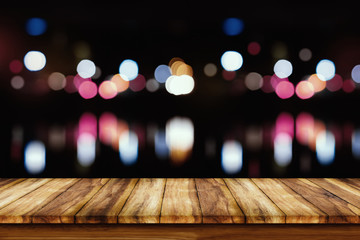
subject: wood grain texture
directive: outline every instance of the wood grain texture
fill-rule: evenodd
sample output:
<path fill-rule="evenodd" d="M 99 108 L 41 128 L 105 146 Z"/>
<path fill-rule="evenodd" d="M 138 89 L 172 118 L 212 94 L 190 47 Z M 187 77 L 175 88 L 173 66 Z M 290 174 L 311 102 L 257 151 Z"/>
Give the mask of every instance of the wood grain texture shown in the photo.
<path fill-rule="evenodd" d="M 118 216 L 118 223 L 159 223 L 161 207 L 166 179 L 158 178 L 143 178 L 138 181 L 135 187 L 125 204 L 122 210 Z"/>
<path fill-rule="evenodd" d="M 360 209 L 347 202 L 333 194 L 327 191 L 321 187 L 306 179 L 282 179 L 281 181 L 283 182 L 294 190 L 307 200 L 316 206 L 328 215 L 328 223 L 359 223 L 359 219 Z"/>
<path fill-rule="evenodd" d="M 308 179 L 312 182 L 320 186 L 329 192 L 330 192 L 335 195 L 351 204 L 352 204 L 357 207 L 360 208 L 360 189 L 354 187 L 338 179 L 327 178 L 323 178 L 321 179 L 317 178 L 315 179 Z"/>
<path fill-rule="evenodd" d="M 77 212 L 90 200 L 101 187 L 109 181 L 109 179 L 93 178 L 95 179 L 81 179 L 79 180 L 55 199 L 34 214 L 32 219 L 33 223 L 74 223 L 75 219 L 74 217 Z"/>
<path fill-rule="evenodd" d="M 125 203 L 135 186 L 139 179 L 128 179 L 122 178 L 118 179 L 116 178 L 110 180 L 105 186 L 101 188 L 99 192 L 76 214 L 76 223 L 116 223 L 118 222 L 117 218 Z"/>
<path fill-rule="evenodd" d="M 231 192 L 237 202 L 244 213 L 246 218 L 246 223 L 285 223 L 285 214 L 263 193 L 250 179 L 228 178 L 224 179 L 224 180 Z"/>
<path fill-rule="evenodd" d="M 19 178 L 21 179 L 15 178 L 0 178 L 0 192 L 5 189 L 10 187 L 25 180 L 24 178 Z"/>
<path fill-rule="evenodd" d="M 0 191 L 0 209 L 3 208 L 16 200 L 33 191 L 51 180 L 52 179 L 40 179 L 30 178 L 20 182 L 19 183 L 14 185 L 9 188 Z"/>
<path fill-rule="evenodd" d="M 53 179 L 48 181 L 40 187 L 26 195 L 13 202 L 0 210 L 0 223 L 31 223 L 31 219 L 33 214 L 53 200 L 76 182 L 79 180 L 77 179 Z M 34 183 L 42 182 L 42 180 L 40 179 Z"/>
<path fill-rule="evenodd" d="M 227 187 L 223 179 L 215 178 L 210 178 L 202 179 L 199 178 L 195 179 L 201 208 L 203 216 L 203 223 L 245 223 L 245 218 L 243 213 L 239 207 L 231 193 Z"/>
<path fill-rule="evenodd" d="M 195 180 L 191 178 L 184 178 L 182 179 L 167 179 L 161 212 L 160 223 L 202 223 L 202 218 L 200 206 L 195 185 Z"/>
<path fill-rule="evenodd" d="M 237 240 L 245 239 L 248 240 L 302 240 L 306 239 L 317 240 L 342 239 L 351 240 L 358 240 L 360 235 L 360 228 L 356 225 L 323 225 L 319 224 L 313 225 L 269 224 L 238 225 L 230 224 L 198 224 L 188 225 L 180 224 L 176 225 L 162 224 L 135 225 L 129 224 L 118 225 L 112 224 L 103 225 L 103 224 L 84 224 L 59 225 L 35 224 L 33 225 L 0 225 L 0 239 L 5 240 L 91 240 L 99 239 L 100 240 L 142 240 L 146 239 L 177 240 L 193 240 L 204 239 Z"/>
<path fill-rule="evenodd" d="M 286 223 L 325 223 L 327 219 L 327 214 L 323 212 L 318 208 L 311 203 L 306 200 L 305 199 L 279 180 L 277 179 L 252 179 L 255 184 L 282 210 L 286 215 Z"/>

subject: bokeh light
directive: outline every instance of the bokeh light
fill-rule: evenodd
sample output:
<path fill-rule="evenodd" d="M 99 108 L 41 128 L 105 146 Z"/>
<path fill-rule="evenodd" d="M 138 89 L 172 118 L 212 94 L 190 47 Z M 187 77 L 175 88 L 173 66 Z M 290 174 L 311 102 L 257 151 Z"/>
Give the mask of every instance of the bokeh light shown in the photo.
<path fill-rule="evenodd" d="M 94 63 L 94 62 L 90 61 L 92 60 L 85 59 L 79 62 L 77 66 L 77 73 L 83 78 L 90 78 L 94 75 L 96 71 L 96 67 Z"/>
<path fill-rule="evenodd" d="M 291 163 L 292 157 L 292 138 L 289 134 L 285 133 L 280 133 L 275 136 L 274 143 L 274 159 L 278 166 L 282 167 L 286 167 L 287 166 Z"/>
<path fill-rule="evenodd" d="M 209 63 L 205 65 L 204 68 L 204 74 L 209 77 L 212 77 L 216 75 L 217 71 L 217 67 L 216 65 L 212 63 Z"/>
<path fill-rule="evenodd" d="M 263 80 L 262 91 L 266 93 L 270 93 L 274 91 L 274 89 L 271 82 L 272 76 L 268 75 L 266 75 L 262 78 Z"/>
<path fill-rule="evenodd" d="M 342 77 L 338 74 L 335 74 L 333 78 L 327 81 L 326 82 L 326 87 L 329 91 L 334 92 L 339 90 L 342 89 L 343 85 L 343 81 Z"/>
<path fill-rule="evenodd" d="M 347 93 L 350 93 L 354 91 L 356 87 L 356 86 L 353 80 L 351 79 L 346 79 L 343 83 L 343 91 Z"/>
<path fill-rule="evenodd" d="M 12 73 L 16 74 L 20 73 L 23 67 L 23 65 L 21 61 L 16 59 L 14 60 L 12 60 L 9 64 L 9 68 Z"/>
<path fill-rule="evenodd" d="M 94 82 L 90 81 L 84 81 L 84 82 L 80 84 L 79 89 L 79 94 L 85 99 L 90 99 L 96 96 L 98 91 L 97 89 L 97 85 Z"/>
<path fill-rule="evenodd" d="M 307 99 L 311 98 L 314 94 L 314 88 L 312 84 L 310 82 L 306 81 L 300 81 L 297 85 L 295 91 L 297 96 L 301 99 Z"/>
<path fill-rule="evenodd" d="M 259 43 L 255 41 L 251 42 L 248 45 L 247 49 L 249 54 L 252 55 L 258 55 L 260 53 L 261 49 L 261 47 Z"/>
<path fill-rule="evenodd" d="M 25 83 L 24 78 L 20 76 L 16 75 L 17 76 L 12 77 L 10 83 L 13 88 L 18 90 L 24 87 Z"/>
<path fill-rule="evenodd" d="M 88 133 L 83 133 L 81 134 L 80 134 L 77 140 L 77 157 L 79 164 L 83 167 L 87 167 L 91 166 L 94 162 L 96 157 L 96 138 L 92 135 Z"/>
<path fill-rule="evenodd" d="M 25 146 L 24 157 L 24 161 L 25 167 L 27 172 L 31 174 L 38 174 L 42 173 L 45 169 L 46 165 L 46 149 L 44 143 L 40 141 L 31 141 Z"/>
<path fill-rule="evenodd" d="M 101 83 L 99 87 L 99 95 L 104 99 L 110 99 L 114 98 L 117 94 L 118 93 L 117 88 L 114 82 L 113 82 L 106 80 Z"/>
<path fill-rule="evenodd" d="M 251 72 L 247 74 L 245 78 L 245 84 L 248 89 L 254 91 L 260 89 L 263 85 L 263 79 L 261 75 L 259 73 L 255 72 Z"/>
<path fill-rule="evenodd" d="M 351 72 L 351 76 L 354 81 L 358 83 L 360 83 L 360 65 L 355 65 L 357 66 L 354 66 Z"/>
<path fill-rule="evenodd" d="M 61 73 L 57 72 L 54 72 L 50 74 L 48 78 L 48 84 L 51 90 L 57 91 L 63 89 L 66 85 L 66 80 L 65 76 Z"/>
<path fill-rule="evenodd" d="M 178 76 L 174 75 L 170 77 L 169 77 L 166 82 L 165 85 L 167 91 L 172 94 L 177 95 L 183 95 L 191 93 L 193 91 L 195 84 L 194 79 L 190 76 L 186 75 Z"/>
<path fill-rule="evenodd" d="M 138 65 L 136 61 L 129 59 L 123 60 L 119 67 L 119 72 L 121 77 L 125 80 L 130 81 L 135 79 L 138 75 L 139 70 Z"/>
<path fill-rule="evenodd" d="M 283 81 L 278 84 L 277 85 L 275 91 L 279 98 L 284 99 L 286 99 L 292 97 L 294 93 L 294 87 L 293 83 L 292 83 L 288 81 Z"/>
<path fill-rule="evenodd" d="M 42 52 L 38 51 L 29 51 L 24 57 L 24 64 L 26 68 L 30 71 L 39 71 L 43 69 L 45 67 L 46 63 L 46 58 L 44 54 Z"/>
<path fill-rule="evenodd" d="M 226 141 L 225 141 L 222 147 L 221 154 L 221 161 L 222 167 L 225 173 L 230 174 L 235 174 L 241 171 L 243 164 L 243 150 L 242 146 L 238 141 L 234 140 L 228 140 Z"/>
<path fill-rule="evenodd" d="M 171 76 L 171 70 L 169 66 L 163 64 L 161 65 L 160 65 L 155 69 L 154 76 L 157 82 L 158 81 L 160 83 L 165 83 L 167 79 L 167 78 Z"/>
<path fill-rule="evenodd" d="M 129 81 L 124 80 L 120 75 L 121 74 L 115 74 L 111 79 L 110 81 L 114 83 L 116 86 L 117 90 L 119 93 L 122 92 L 126 91 L 129 87 Z"/>
<path fill-rule="evenodd" d="M 243 58 L 241 54 L 239 52 L 235 51 L 225 51 L 221 57 L 221 64 L 224 69 L 228 71 L 235 71 L 240 69 L 243 64 Z"/>
<path fill-rule="evenodd" d="M 333 78 L 335 74 L 335 65 L 332 61 L 327 59 L 323 59 L 317 64 L 316 69 L 316 73 L 320 79 L 320 80 L 324 81 L 327 81 Z"/>
<path fill-rule="evenodd" d="M 310 60 L 312 58 L 312 54 L 311 50 L 307 48 L 304 48 L 300 50 L 299 53 L 299 57 L 302 61 L 306 62 Z"/>
<path fill-rule="evenodd" d="M 136 78 L 131 81 L 130 82 L 129 88 L 133 91 L 136 92 L 138 92 L 144 89 L 146 85 L 146 81 L 145 77 L 141 74 L 138 74 Z"/>
<path fill-rule="evenodd" d="M 158 90 L 160 86 L 159 82 L 156 79 L 152 78 L 146 81 L 146 86 L 145 86 L 148 91 L 150 92 L 154 92 Z"/>
<path fill-rule="evenodd" d="M 321 80 L 320 79 L 317 74 L 312 74 L 308 79 L 307 81 L 311 83 L 313 86 L 315 94 L 317 92 L 319 92 L 326 88 L 326 82 Z"/>
<path fill-rule="evenodd" d="M 123 164 L 128 166 L 136 163 L 138 156 L 139 139 L 135 132 L 127 130 L 123 132 L 119 138 L 119 152 L 120 158 Z"/>
<path fill-rule="evenodd" d="M 237 18 L 228 18 L 224 20 L 223 25 L 223 30 L 226 35 L 230 36 L 234 36 L 238 35 L 243 31 L 244 27 L 244 23 L 241 19 Z"/>
<path fill-rule="evenodd" d="M 47 29 L 47 23 L 44 19 L 35 17 L 37 18 L 31 18 L 26 21 L 26 31 L 29 35 L 34 36 L 38 36 L 44 34 Z"/>
<path fill-rule="evenodd" d="M 228 81 L 234 80 L 236 76 L 236 72 L 235 71 L 231 71 L 223 70 L 222 73 L 223 78 Z"/>
<path fill-rule="evenodd" d="M 334 160 L 335 156 L 335 137 L 333 133 L 329 131 L 325 130 L 324 130 L 317 135 L 316 140 L 316 155 L 320 164 L 323 165 L 327 165 L 331 164 Z"/>
<path fill-rule="evenodd" d="M 283 59 L 279 59 L 275 64 L 273 69 L 275 74 L 280 78 L 285 78 L 289 77 L 292 73 L 293 69 L 291 62 L 288 62 L 290 61 Z"/>

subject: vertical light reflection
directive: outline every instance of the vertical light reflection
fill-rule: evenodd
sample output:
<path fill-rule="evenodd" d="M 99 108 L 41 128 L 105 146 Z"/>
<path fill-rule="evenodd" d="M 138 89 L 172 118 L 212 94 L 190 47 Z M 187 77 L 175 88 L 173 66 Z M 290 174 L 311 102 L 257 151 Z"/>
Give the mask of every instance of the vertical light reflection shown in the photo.
<path fill-rule="evenodd" d="M 360 159 L 360 129 L 355 130 L 352 134 L 352 139 L 351 137 L 352 143 L 351 142 L 352 147 L 352 152 L 353 156 L 357 159 Z"/>
<path fill-rule="evenodd" d="M 82 114 L 81 118 L 80 116 L 78 132 L 79 136 L 84 133 L 86 133 L 91 134 L 95 139 L 97 136 L 97 120 L 96 116 L 91 113 L 89 113 L 85 112 L 87 113 Z"/>
<path fill-rule="evenodd" d="M 276 125 L 275 134 L 285 133 L 289 135 L 292 139 L 294 135 L 294 119 L 291 114 L 284 112 L 280 114 L 279 115 L 276 120 Z"/>
<path fill-rule="evenodd" d="M 91 134 L 87 133 L 83 133 L 78 137 L 77 142 L 77 156 L 79 164 L 84 167 L 88 167 L 92 165 L 95 160 L 96 154 L 96 138 Z"/>
<path fill-rule="evenodd" d="M 166 135 L 164 130 L 157 130 L 155 133 L 154 139 L 155 151 L 156 156 L 160 159 L 166 159 L 169 155 L 169 150 L 168 146 L 166 142 Z"/>
<path fill-rule="evenodd" d="M 187 118 L 179 117 L 174 117 L 167 122 L 166 127 L 166 142 L 168 147 L 170 151 L 170 158 L 173 164 L 179 165 L 183 163 L 188 159 L 191 154 L 194 142 L 194 126 L 191 120 Z"/>
<path fill-rule="evenodd" d="M 289 165 L 291 163 L 292 157 L 292 139 L 290 135 L 286 133 L 281 133 L 276 135 L 274 142 L 274 158 L 277 165 L 281 167 L 285 167 Z"/>
<path fill-rule="evenodd" d="M 27 172 L 31 174 L 38 174 L 42 173 L 45 169 L 46 163 L 46 151 L 44 143 L 40 141 L 31 141 L 26 145 L 25 150 L 25 154 L 24 164 Z"/>
<path fill-rule="evenodd" d="M 230 174 L 235 174 L 241 171 L 243 163 L 243 150 L 242 146 L 238 141 L 232 140 L 228 140 L 224 142 L 221 152 L 221 155 L 222 167 L 225 173 Z"/>
<path fill-rule="evenodd" d="M 316 140 L 316 153 L 318 160 L 321 165 L 329 165 L 333 163 L 335 156 L 335 139 L 334 134 L 329 131 L 322 131 L 317 135 Z"/>
<path fill-rule="evenodd" d="M 123 164 L 126 165 L 132 165 L 136 163 L 138 156 L 138 150 L 139 142 L 138 137 L 135 132 L 131 131 L 126 131 L 121 134 L 121 135 L 119 139 L 119 150 L 120 158 Z"/>

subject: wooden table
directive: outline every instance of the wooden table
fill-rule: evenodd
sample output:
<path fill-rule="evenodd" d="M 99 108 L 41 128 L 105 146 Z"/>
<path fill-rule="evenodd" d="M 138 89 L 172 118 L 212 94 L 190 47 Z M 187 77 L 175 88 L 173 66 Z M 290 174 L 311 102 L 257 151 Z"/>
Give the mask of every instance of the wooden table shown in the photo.
<path fill-rule="evenodd" d="M 169 179 L 161 178 L 143 178 L 139 179 L 119 178 L 101 178 L 86 179 L 70 178 L 52 179 L 46 178 L 32 179 L 0 179 L 0 239 L 144 239 L 152 237 L 157 239 L 197 239 L 206 238 L 235 239 L 246 236 L 250 239 L 290 239 L 301 239 L 308 237 L 319 239 L 328 239 L 329 235 L 347 237 L 347 239 L 360 239 L 360 194 L 360 179 L 306 179 L 297 178 L 292 179 L 196 178 Z"/>

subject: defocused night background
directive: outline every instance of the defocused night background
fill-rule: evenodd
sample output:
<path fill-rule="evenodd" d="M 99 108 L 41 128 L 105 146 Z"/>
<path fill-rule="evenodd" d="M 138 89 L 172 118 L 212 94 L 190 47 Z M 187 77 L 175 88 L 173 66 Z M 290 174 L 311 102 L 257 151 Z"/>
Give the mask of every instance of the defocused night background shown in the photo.
<path fill-rule="evenodd" d="M 357 177 L 360 166 L 360 116 L 358 106 L 360 99 L 360 21 L 357 6 L 346 2 L 308 4 L 240 3 L 235 6 L 224 2 L 219 6 L 209 2 L 205 5 L 194 6 L 190 3 L 177 1 L 168 6 L 137 2 L 119 5 L 103 5 L 90 8 L 77 7 L 39 8 L 1 8 L 0 13 L 0 100 L 1 104 L 0 147 L 2 155 L 0 162 L 0 177 L 323 177 Z"/>

